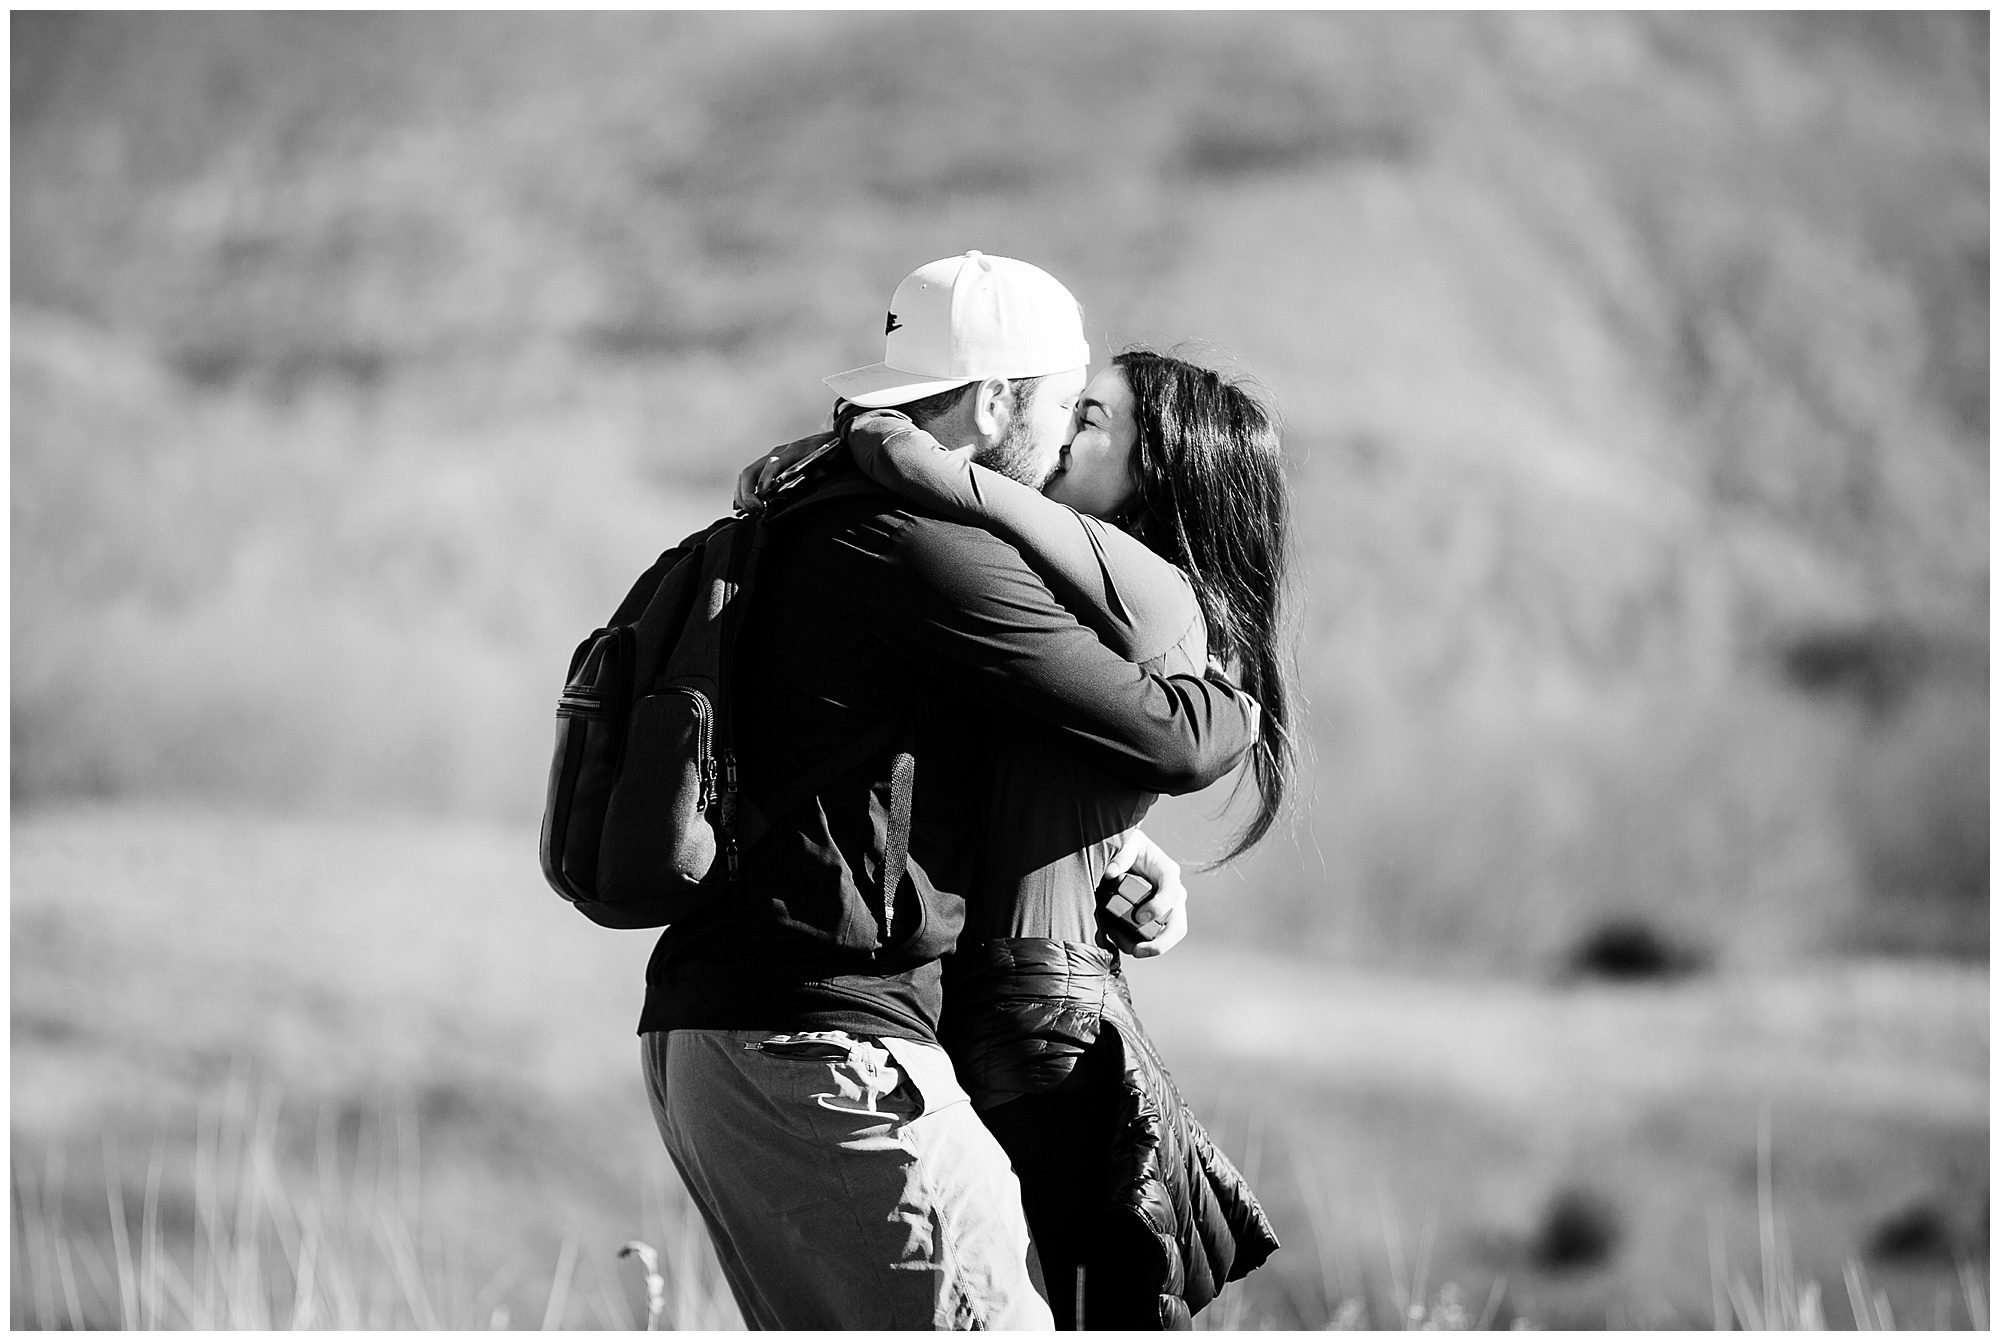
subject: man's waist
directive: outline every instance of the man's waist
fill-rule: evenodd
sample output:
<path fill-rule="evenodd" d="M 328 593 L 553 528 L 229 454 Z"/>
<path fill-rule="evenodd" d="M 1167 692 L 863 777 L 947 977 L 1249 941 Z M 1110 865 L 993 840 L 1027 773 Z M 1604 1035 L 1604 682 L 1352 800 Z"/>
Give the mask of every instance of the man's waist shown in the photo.
<path fill-rule="evenodd" d="M 745 959 L 677 961 L 670 959 L 650 967 L 640 1032 L 678 1028 L 809 1030 L 840 1028 L 934 1041 L 942 1000 L 939 964 L 934 960 L 892 972 L 856 971 L 850 964 L 775 963 Z"/>

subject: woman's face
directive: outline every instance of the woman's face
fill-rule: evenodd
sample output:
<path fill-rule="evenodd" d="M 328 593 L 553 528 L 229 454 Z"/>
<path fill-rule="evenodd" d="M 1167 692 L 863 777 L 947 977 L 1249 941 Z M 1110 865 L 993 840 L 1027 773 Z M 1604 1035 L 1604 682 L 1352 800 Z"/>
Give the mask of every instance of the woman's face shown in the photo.
<path fill-rule="evenodd" d="M 1122 370 L 1114 365 L 1097 374 L 1088 384 L 1077 407 L 1076 433 L 1061 455 L 1058 469 L 1043 488 L 1046 495 L 1083 513 L 1106 519 L 1123 512 L 1138 493 L 1134 464 L 1138 432 L 1135 399 Z"/>

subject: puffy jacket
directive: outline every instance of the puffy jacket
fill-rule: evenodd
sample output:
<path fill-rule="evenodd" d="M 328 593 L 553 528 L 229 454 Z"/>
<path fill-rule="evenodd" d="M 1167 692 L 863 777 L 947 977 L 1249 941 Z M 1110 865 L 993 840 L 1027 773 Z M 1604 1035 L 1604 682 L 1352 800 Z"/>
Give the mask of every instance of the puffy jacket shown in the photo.
<path fill-rule="evenodd" d="M 950 971 L 941 1037 L 975 1105 L 984 1108 L 1010 1095 L 1040 1093 L 1059 1083 L 1100 1039 L 1116 1054 L 1115 1124 L 1107 1178 L 1110 1200 L 1103 1250 L 1109 1270 L 1093 1271 L 1092 1287 L 1146 1296 L 1165 1329 L 1185 1329 L 1223 1286 L 1260 1266 L 1280 1245 L 1269 1221 L 1235 1165 L 1219 1150 L 1186 1105 L 1137 1017 L 1115 952 L 1076 942 L 1019 938 L 989 941 L 956 955 Z"/>

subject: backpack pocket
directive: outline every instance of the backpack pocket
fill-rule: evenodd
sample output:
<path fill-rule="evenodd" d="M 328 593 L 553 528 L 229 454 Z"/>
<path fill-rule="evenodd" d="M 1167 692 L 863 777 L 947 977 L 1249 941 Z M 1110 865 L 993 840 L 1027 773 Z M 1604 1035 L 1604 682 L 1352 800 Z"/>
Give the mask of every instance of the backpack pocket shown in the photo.
<path fill-rule="evenodd" d="M 605 910 L 622 910 L 622 926 L 663 925 L 696 911 L 720 893 L 726 882 L 717 867 L 716 815 L 719 789 L 714 706 L 708 694 L 692 686 L 673 686 L 639 699 L 632 707 L 624 745 L 622 765 L 606 811 L 600 846 L 595 899 Z M 585 912 L 600 921 L 606 920 L 587 906 Z"/>
<path fill-rule="evenodd" d="M 600 629 L 577 648 L 557 711 L 557 739 L 549 778 L 540 843 L 541 865 L 551 885 L 574 902 L 591 900 L 597 879 L 599 837 L 617 778 L 624 742 L 624 707 L 629 698 L 635 650 L 633 632 L 628 626 Z"/>

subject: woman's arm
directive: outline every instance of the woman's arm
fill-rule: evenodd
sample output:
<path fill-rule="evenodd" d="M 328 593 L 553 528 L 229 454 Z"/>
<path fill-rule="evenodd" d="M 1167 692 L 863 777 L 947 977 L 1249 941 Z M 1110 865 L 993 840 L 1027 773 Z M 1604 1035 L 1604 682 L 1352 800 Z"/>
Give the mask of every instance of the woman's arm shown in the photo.
<path fill-rule="evenodd" d="M 951 519 L 993 532 L 1017 548 L 1064 606 L 1120 655 L 1139 663 L 1164 655 L 1186 641 L 1199 620 L 1199 607 L 1182 572 L 1124 531 L 1045 497 L 1037 490 L 972 461 L 969 448 L 950 452 L 903 416 L 892 411 L 874 411 L 859 416 L 846 427 L 846 438 L 857 466 L 877 482 L 909 500 Z M 1192 658 L 1197 668 L 1206 661 L 1202 653 Z"/>

